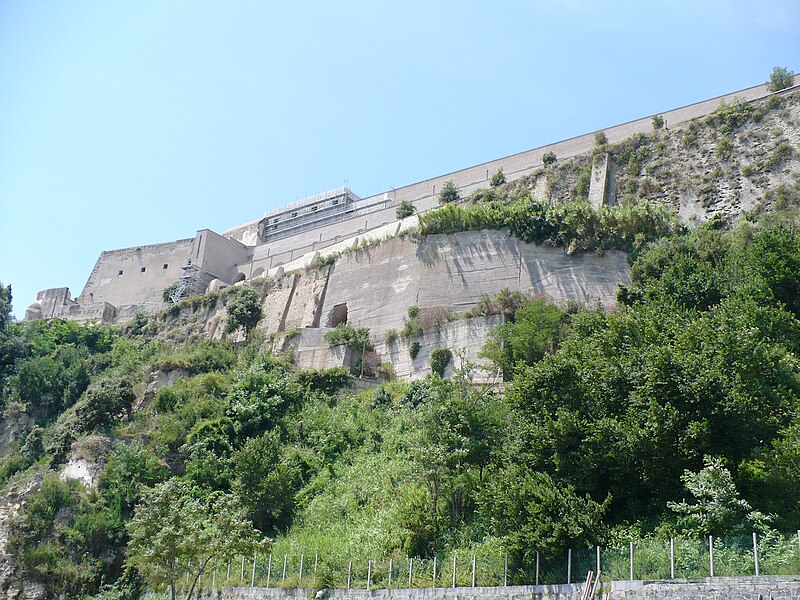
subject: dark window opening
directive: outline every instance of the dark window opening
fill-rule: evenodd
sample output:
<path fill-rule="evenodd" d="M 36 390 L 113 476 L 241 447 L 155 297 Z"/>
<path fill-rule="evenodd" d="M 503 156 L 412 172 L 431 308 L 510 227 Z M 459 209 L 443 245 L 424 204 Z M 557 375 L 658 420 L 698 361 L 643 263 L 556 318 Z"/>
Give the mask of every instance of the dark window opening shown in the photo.
<path fill-rule="evenodd" d="M 123 274 L 123 270 L 119 270 L 118 272 L 118 276 L 122 276 Z"/>
<path fill-rule="evenodd" d="M 146 271 L 146 267 L 141 267 L 140 270 L 140 272 L 144 273 Z"/>
<path fill-rule="evenodd" d="M 165 271 L 168 267 L 168 264 L 166 263 L 164 265 L 163 263 L 163 268 Z"/>
<path fill-rule="evenodd" d="M 246 278 L 245 274 L 240 272 L 239 274 L 238 272 L 234 279 L 234 283 L 237 283 L 245 280 Z"/>
<path fill-rule="evenodd" d="M 333 309 L 330 320 L 330 327 L 335 327 L 340 324 L 347 323 L 348 313 L 347 303 L 343 303 L 334 306 Z"/>

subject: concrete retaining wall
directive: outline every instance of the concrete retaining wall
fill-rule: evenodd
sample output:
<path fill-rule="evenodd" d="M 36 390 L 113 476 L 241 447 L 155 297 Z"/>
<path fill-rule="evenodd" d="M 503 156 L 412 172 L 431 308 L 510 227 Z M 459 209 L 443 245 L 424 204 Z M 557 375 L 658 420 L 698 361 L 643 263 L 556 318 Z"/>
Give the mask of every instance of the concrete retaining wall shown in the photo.
<path fill-rule="evenodd" d="M 602 598 L 609 591 L 611 599 L 670 600 L 787 600 L 800 598 L 800 577 L 733 577 L 686 581 L 615 581 L 605 584 Z M 582 592 L 582 584 L 568 585 L 488 587 L 476 588 L 435 588 L 376 590 L 332 590 L 324 597 L 329 600 L 574 600 L 579 600 Z M 316 590 L 270 588 L 223 588 L 219 590 L 204 590 L 199 597 L 204 600 L 309 600 L 315 598 Z M 597 593 L 594 598 L 602 597 Z"/>

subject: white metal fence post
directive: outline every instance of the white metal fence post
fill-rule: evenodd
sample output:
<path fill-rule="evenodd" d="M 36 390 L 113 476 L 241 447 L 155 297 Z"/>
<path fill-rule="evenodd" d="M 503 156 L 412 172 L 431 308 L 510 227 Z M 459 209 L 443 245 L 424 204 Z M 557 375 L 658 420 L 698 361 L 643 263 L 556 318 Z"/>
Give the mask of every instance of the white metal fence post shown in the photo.
<path fill-rule="evenodd" d="M 349 561 L 348 566 L 347 587 L 348 590 L 350 590 L 351 584 L 352 562 L 353 561 Z"/>
<path fill-rule="evenodd" d="M 268 588 L 270 585 L 271 574 L 272 566 L 272 555 L 270 554 L 268 562 L 267 585 Z"/>
<path fill-rule="evenodd" d="M 390 558 L 389 563 L 388 584 L 387 588 L 391 589 L 392 585 L 393 565 L 393 558 Z"/>
<path fill-rule="evenodd" d="M 539 551 L 536 551 L 536 558 L 535 579 L 535 585 L 539 585 L 540 562 L 540 555 Z"/>
<path fill-rule="evenodd" d="M 634 544 L 632 540 L 629 545 L 630 568 L 630 580 L 633 581 L 634 579 Z"/>
<path fill-rule="evenodd" d="M 708 538 L 709 544 L 709 557 L 710 573 L 710 577 L 714 577 L 714 568 L 713 545 L 713 536 L 709 534 Z"/>
<path fill-rule="evenodd" d="M 409 557 L 409 568 L 408 583 L 408 587 L 412 589 L 413 575 L 413 557 Z"/>
<path fill-rule="evenodd" d="M 305 554 L 301 553 L 300 561 L 299 576 L 298 583 L 298 587 L 300 587 L 300 581 L 302 580 L 304 567 L 304 555 Z"/>
<path fill-rule="evenodd" d="M 755 574 L 757 577 L 760 575 L 758 550 L 757 535 L 754 531 L 752 535 L 753 539 L 754 565 L 755 569 Z"/>
<path fill-rule="evenodd" d="M 596 546 L 596 574 L 599 574 L 601 571 L 601 564 L 600 549 L 600 545 Z"/>
<path fill-rule="evenodd" d="M 372 565 L 372 560 L 368 560 L 368 565 L 367 590 L 370 590 L 371 586 Z"/>
<path fill-rule="evenodd" d="M 256 555 L 254 552 L 251 577 L 251 581 L 250 588 L 254 587 L 256 564 L 257 558 L 256 560 Z"/>
<path fill-rule="evenodd" d="M 437 565 L 437 558 L 435 555 L 433 565 L 433 573 L 432 588 L 435 588 L 436 586 Z"/>
<path fill-rule="evenodd" d="M 457 557 L 454 553 L 453 562 L 452 585 L 452 589 L 456 587 L 456 561 Z"/>
<path fill-rule="evenodd" d="M 670 538 L 670 578 L 673 579 L 675 578 L 675 571 L 674 538 Z"/>
<path fill-rule="evenodd" d="M 473 588 L 476 586 L 476 556 L 477 555 L 473 554 L 472 561 L 472 577 L 471 584 Z"/>
<path fill-rule="evenodd" d="M 503 582 L 504 587 L 507 586 L 508 580 L 508 554 L 506 551 L 505 555 L 504 564 L 504 584 Z"/>
<path fill-rule="evenodd" d="M 567 563 L 567 584 L 571 584 L 572 559 L 572 552 L 571 547 L 569 550 L 568 548 Z"/>

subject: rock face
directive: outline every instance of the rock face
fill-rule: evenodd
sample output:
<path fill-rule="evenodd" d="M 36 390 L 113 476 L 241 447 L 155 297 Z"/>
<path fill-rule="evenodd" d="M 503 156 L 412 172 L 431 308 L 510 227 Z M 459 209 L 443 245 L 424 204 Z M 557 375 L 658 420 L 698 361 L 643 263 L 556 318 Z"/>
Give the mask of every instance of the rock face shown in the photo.
<path fill-rule="evenodd" d="M 11 485 L 4 496 L 0 497 L 0 592 L 4 593 L 6 598 L 18 600 L 37 600 L 45 598 L 45 591 L 43 586 L 22 580 L 15 576 L 14 570 L 16 557 L 10 554 L 7 547 L 10 525 L 12 520 L 24 509 L 26 498 L 29 493 L 38 489 L 42 481 L 42 474 L 37 474 L 23 484 Z"/>

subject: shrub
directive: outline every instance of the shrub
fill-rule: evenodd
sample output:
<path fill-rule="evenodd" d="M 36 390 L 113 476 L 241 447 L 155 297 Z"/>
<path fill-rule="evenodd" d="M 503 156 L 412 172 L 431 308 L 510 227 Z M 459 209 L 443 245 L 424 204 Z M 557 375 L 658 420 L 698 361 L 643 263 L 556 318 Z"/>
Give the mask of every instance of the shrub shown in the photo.
<path fill-rule="evenodd" d="M 400 334 L 402 338 L 407 339 L 421 335 L 422 335 L 424 328 L 422 322 L 417 316 L 408 320 L 405 324 Z"/>
<path fill-rule="evenodd" d="M 651 120 L 652 124 L 654 130 L 658 130 L 664 127 L 665 120 L 661 114 L 652 116 Z"/>
<path fill-rule="evenodd" d="M 386 344 L 391 344 L 398 340 L 399 336 L 397 330 L 393 328 L 391 328 L 386 331 L 385 335 L 384 340 Z"/>
<path fill-rule="evenodd" d="M 725 134 L 729 134 L 746 123 L 753 111 L 753 107 L 750 103 L 739 97 L 735 97 L 729 104 L 724 101 L 720 101 L 718 108 L 705 119 L 712 124 L 717 126 L 720 133 Z"/>
<path fill-rule="evenodd" d="M 439 203 L 443 205 L 451 203 L 460 200 L 460 194 L 458 189 L 452 180 L 445 182 L 439 194 Z"/>
<path fill-rule="evenodd" d="M 606 133 L 602 130 L 595 132 L 594 138 L 596 146 L 602 146 L 606 145 L 608 141 Z"/>
<path fill-rule="evenodd" d="M 409 318 L 415 318 L 419 316 L 419 309 L 418 305 L 410 305 L 407 310 L 407 314 Z"/>
<path fill-rule="evenodd" d="M 430 361 L 431 372 L 441 377 L 444 377 L 445 370 L 452 359 L 452 352 L 446 348 L 436 348 L 431 352 Z"/>
<path fill-rule="evenodd" d="M 748 178 L 755 174 L 756 170 L 755 165 L 751 163 L 751 164 L 744 165 L 741 170 L 743 176 L 748 177 Z"/>
<path fill-rule="evenodd" d="M 590 187 L 591 177 L 591 172 L 592 170 L 591 165 L 587 165 L 582 168 L 578 175 L 575 188 L 576 194 L 579 198 L 585 199 L 588 195 Z"/>
<path fill-rule="evenodd" d="M 794 83 L 794 72 L 784 67 L 775 66 L 771 72 L 769 81 L 767 84 L 767 90 L 771 92 L 779 91 L 791 87 Z"/>
<path fill-rule="evenodd" d="M 501 167 L 491 178 L 490 183 L 491 187 L 498 187 L 506 183 L 506 178 Z"/>
<path fill-rule="evenodd" d="M 173 301 L 172 298 L 173 294 L 181 287 L 182 283 L 183 282 L 177 281 L 165 288 L 162 292 L 162 299 L 164 303 L 168 303 Z"/>
<path fill-rule="evenodd" d="M 416 359 L 418 355 L 421 348 L 421 345 L 419 341 L 415 341 L 410 344 L 409 349 L 409 355 L 412 360 Z"/>
<path fill-rule="evenodd" d="M 226 328 L 226 332 L 230 333 L 241 328 L 248 334 L 255 327 L 262 317 L 262 309 L 258 293 L 252 287 L 236 287 L 231 293 L 233 297 L 228 300 L 226 304 L 227 313 Z"/>
<path fill-rule="evenodd" d="M 372 351 L 374 348 L 369 336 L 369 328 L 355 328 L 345 323 L 341 323 L 335 328 L 324 335 L 325 340 L 332 346 L 343 345 L 355 351 Z"/>
<path fill-rule="evenodd" d="M 793 150 L 792 146 L 784 142 L 777 146 L 770 155 L 765 164 L 765 167 L 769 170 L 773 170 L 779 167 L 784 161 L 789 159 L 793 155 Z"/>
<path fill-rule="evenodd" d="M 715 153 L 718 158 L 725 160 L 729 159 L 731 157 L 733 150 L 733 145 L 730 139 L 726 138 L 721 138 L 717 143 L 715 147 Z"/>
<path fill-rule="evenodd" d="M 408 200 L 402 200 L 398 205 L 396 209 L 396 219 L 402 219 L 408 217 L 414 214 L 415 208 L 412 202 Z"/>
<path fill-rule="evenodd" d="M 547 152 L 542 155 L 542 161 L 545 166 L 549 166 L 555 163 L 557 159 L 555 152 Z"/>

